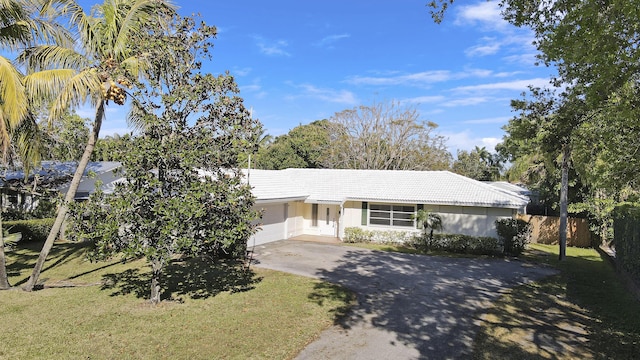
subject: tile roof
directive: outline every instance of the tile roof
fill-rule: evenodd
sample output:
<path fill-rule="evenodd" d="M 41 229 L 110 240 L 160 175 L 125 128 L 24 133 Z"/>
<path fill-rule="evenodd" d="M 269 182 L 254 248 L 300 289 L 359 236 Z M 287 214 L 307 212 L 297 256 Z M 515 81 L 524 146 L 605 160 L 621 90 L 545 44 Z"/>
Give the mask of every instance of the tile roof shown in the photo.
<path fill-rule="evenodd" d="M 321 169 L 252 170 L 250 172 L 250 182 L 258 199 L 283 199 L 295 197 L 305 197 L 307 202 L 333 202 L 340 203 L 347 200 L 395 202 L 404 203 L 513 208 L 517 209 L 525 207 L 528 202 L 517 194 L 447 171 L 399 171 L 377 170 Z"/>

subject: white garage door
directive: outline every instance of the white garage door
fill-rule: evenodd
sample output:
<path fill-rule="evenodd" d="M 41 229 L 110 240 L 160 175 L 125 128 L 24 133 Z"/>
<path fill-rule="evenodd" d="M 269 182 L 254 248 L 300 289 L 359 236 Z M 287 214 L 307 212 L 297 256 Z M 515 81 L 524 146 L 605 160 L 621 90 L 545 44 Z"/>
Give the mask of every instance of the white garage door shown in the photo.
<path fill-rule="evenodd" d="M 248 246 L 254 245 L 254 241 L 255 239 L 255 245 L 257 245 L 280 240 L 285 239 L 286 235 L 286 226 L 287 210 L 285 204 L 279 204 L 275 205 L 256 206 L 257 210 L 263 210 L 263 215 L 261 229 L 254 235 L 254 239 L 250 239 Z"/>

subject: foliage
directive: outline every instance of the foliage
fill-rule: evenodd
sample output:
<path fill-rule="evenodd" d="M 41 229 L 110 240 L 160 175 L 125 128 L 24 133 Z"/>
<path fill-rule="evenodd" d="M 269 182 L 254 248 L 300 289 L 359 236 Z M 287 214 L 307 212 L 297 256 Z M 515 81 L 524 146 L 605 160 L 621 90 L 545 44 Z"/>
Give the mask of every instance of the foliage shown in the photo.
<path fill-rule="evenodd" d="M 256 156 L 254 167 L 262 169 L 269 169 L 276 170 L 290 168 L 317 168 L 322 167 L 323 158 L 326 154 L 330 145 L 328 132 L 329 124 L 327 120 L 319 120 L 306 125 L 301 125 L 294 128 L 287 134 L 276 137 L 275 140 L 266 146 L 260 148 Z"/>
<path fill-rule="evenodd" d="M 414 232 L 406 231 L 396 231 L 390 230 L 386 231 L 374 230 L 367 230 L 357 227 L 347 227 L 345 230 L 345 235 L 344 242 L 349 243 L 367 243 L 390 244 L 400 244 L 405 243 L 411 239 L 414 235 Z"/>
<path fill-rule="evenodd" d="M 45 197 L 38 198 L 36 208 L 27 210 L 16 208 L 7 208 L 2 211 L 3 220 L 25 220 L 38 219 L 51 218 L 55 217 L 57 205 L 56 201 Z"/>
<path fill-rule="evenodd" d="M 614 238 L 616 257 L 623 269 L 633 277 L 636 283 L 640 284 L 640 206 L 636 205 L 628 205 L 620 206 L 615 209 L 613 226 L 614 230 Z"/>
<path fill-rule="evenodd" d="M 331 147 L 325 162 L 325 167 L 330 168 L 395 170 L 440 170 L 449 169 L 451 161 L 451 154 L 447 151 L 444 137 L 434 133 L 437 127 L 436 123 L 421 120 L 418 112 L 415 107 L 403 105 L 398 102 L 392 101 L 385 103 L 375 103 L 369 106 L 362 106 L 337 113 L 329 119 L 331 125 L 329 129 Z"/>
<path fill-rule="evenodd" d="M 7 230 L 11 233 L 22 233 L 22 242 L 43 242 L 46 238 L 54 221 L 54 218 L 45 218 L 43 219 L 15 220 L 2 222 L 3 229 Z"/>
<path fill-rule="evenodd" d="M 439 231 L 443 230 L 443 224 L 442 219 L 440 215 L 436 213 L 422 209 L 421 209 L 416 212 L 416 214 L 411 218 L 415 219 L 418 226 L 423 228 L 423 234 L 422 239 L 427 239 L 427 233 L 429 241 L 432 241 L 434 231 Z"/>
<path fill-rule="evenodd" d="M 431 238 L 423 234 L 420 236 L 414 237 L 413 241 L 408 245 L 410 245 L 423 252 L 440 251 L 463 254 L 486 255 L 501 255 L 502 251 L 501 247 L 497 239 L 492 237 L 478 237 L 461 234 L 434 234 Z"/>
<path fill-rule="evenodd" d="M 87 126 L 88 119 L 82 118 L 73 111 L 69 111 L 61 116 L 58 122 L 49 122 L 47 118 L 38 125 L 42 128 L 43 133 L 41 138 L 43 155 L 43 160 L 52 160 L 65 162 L 68 161 L 76 161 L 81 158 L 89 135 L 89 130 Z"/>
<path fill-rule="evenodd" d="M 554 1 L 532 0 L 503 0 L 505 19 L 518 26 L 527 26 L 533 30 L 536 36 L 535 45 L 540 51 L 539 57 L 545 64 L 552 64 L 558 69 L 560 81 L 583 89 L 587 102 L 597 109 L 613 93 L 630 82 L 636 82 L 640 73 L 640 50 L 637 45 L 640 28 L 640 15 L 635 2 L 626 0 L 599 1 L 595 0 L 584 1 L 580 0 Z"/>
<path fill-rule="evenodd" d="M 133 137 L 129 134 L 122 135 L 116 134 L 114 135 L 98 139 L 91 159 L 93 161 L 122 161 L 126 154 L 128 148 L 133 140 Z"/>
<path fill-rule="evenodd" d="M 134 138 L 123 160 L 125 182 L 118 185 L 112 195 L 104 195 L 99 191 L 86 203 L 74 209 L 74 229 L 78 237 L 95 241 L 93 259 L 107 259 L 116 254 L 129 258 L 145 257 L 152 267 L 151 302 L 160 301 L 160 277 L 172 258 L 179 254 L 190 256 L 208 254 L 217 257 L 225 255 L 237 258 L 245 256 L 247 239 L 256 231 L 252 221 L 258 216 L 252 208 L 254 199 L 239 167 L 239 155 L 254 149 L 260 125 L 252 119 L 237 94 L 239 89 L 229 74 L 217 76 L 200 73 L 200 59 L 206 59 L 216 29 L 203 23 L 198 26 L 193 18 L 175 18 L 170 29 L 155 29 L 143 45 L 154 59 L 149 70 L 149 86 L 138 91 L 135 114 L 145 125 L 141 136 Z"/>
<path fill-rule="evenodd" d="M 500 240 L 503 245 L 505 255 L 506 254 L 516 256 L 520 255 L 530 241 L 531 235 L 531 225 L 525 221 L 520 219 L 499 219 L 495 221 L 496 230 Z"/>
<path fill-rule="evenodd" d="M 366 230 L 356 227 L 349 227 L 345 229 L 345 236 L 344 241 L 347 243 L 370 243 L 396 245 L 400 244 L 404 244 L 421 252 L 426 253 L 433 251 L 440 251 L 464 254 L 487 255 L 498 255 L 502 254 L 502 247 L 497 238 L 489 237 L 477 237 L 460 234 L 433 234 L 430 236 L 424 233 L 420 234 L 410 231 L 394 231 Z"/>
<path fill-rule="evenodd" d="M 481 148 L 477 146 L 471 151 L 462 150 L 458 150 L 456 159 L 452 165 L 452 171 L 458 174 L 480 181 L 496 181 L 500 180 L 503 166 L 501 154 L 492 154 L 484 147 Z"/>

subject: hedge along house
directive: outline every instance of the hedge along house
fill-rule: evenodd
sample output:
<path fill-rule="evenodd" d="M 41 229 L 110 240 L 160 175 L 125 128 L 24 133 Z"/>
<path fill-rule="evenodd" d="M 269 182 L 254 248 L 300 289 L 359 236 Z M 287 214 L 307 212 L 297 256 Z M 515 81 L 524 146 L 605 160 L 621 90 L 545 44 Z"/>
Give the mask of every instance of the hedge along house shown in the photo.
<path fill-rule="evenodd" d="M 528 200 L 522 195 L 446 171 L 404 171 L 325 169 L 288 169 L 284 170 L 250 170 L 248 180 L 256 197 L 256 208 L 262 211 L 261 229 L 250 241 L 249 246 L 305 235 L 331 236 L 343 238 L 345 228 L 354 227 L 371 230 L 419 231 L 412 216 L 421 209 L 437 212 L 443 219 L 443 232 L 480 236 L 496 236 L 494 221 L 503 218 L 514 218 L 516 214 L 525 210 Z"/>

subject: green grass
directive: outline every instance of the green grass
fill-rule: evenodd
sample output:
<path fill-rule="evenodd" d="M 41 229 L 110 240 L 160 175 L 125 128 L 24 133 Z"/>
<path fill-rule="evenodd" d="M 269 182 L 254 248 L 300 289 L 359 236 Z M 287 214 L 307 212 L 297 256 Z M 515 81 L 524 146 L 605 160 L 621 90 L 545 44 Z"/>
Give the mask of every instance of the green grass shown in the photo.
<path fill-rule="evenodd" d="M 560 271 L 559 275 L 553 276 L 538 282 L 518 287 L 500 298 L 483 318 L 482 325 L 474 344 L 474 357 L 480 359 L 502 359 L 507 358 L 530 359 L 574 359 L 578 358 L 623 359 L 637 358 L 640 353 L 640 303 L 625 289 L 611 265 L 592 249 L 568 248 L 566 261 L 557 261 L 557 246 L 532 244 L 524 259 L 555 267 Z"/>
<path fill-rule="evenodd" d="M 291 359 L 324 329 L 333 324 L 346 312 L 355 299 L 351 293 L 340 287 L 311 279 L 284 273 L 253 268 L 246 273 L 232 264 L 194 259 L 173 264 L 164 280 L 167 290 L 163 297 L 172 299 L 154 307 L 145 301 L 149 288 L 148 277 L 149 269 L 143 261 L 100 263 L 91 263 L 85 260 L 86 247 L 76 244 L 56 244 L 41 276 L 46 280 L 44 290 L 27 293 L 18 289 L 0 292 L 0 322 L 3 326 L 0 344 L 0 359 L 217 359 Z M 41 244 L 32 244 L 26 249 L 16 249 L 8 253 L 8 268 L 11 284 L 18 285 L 25 283 Z"/>

